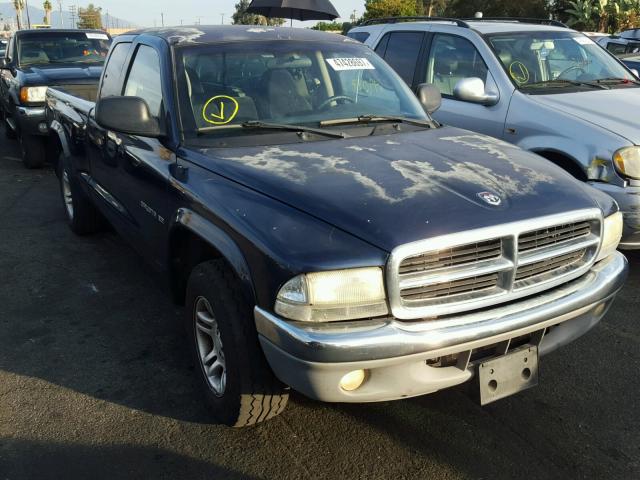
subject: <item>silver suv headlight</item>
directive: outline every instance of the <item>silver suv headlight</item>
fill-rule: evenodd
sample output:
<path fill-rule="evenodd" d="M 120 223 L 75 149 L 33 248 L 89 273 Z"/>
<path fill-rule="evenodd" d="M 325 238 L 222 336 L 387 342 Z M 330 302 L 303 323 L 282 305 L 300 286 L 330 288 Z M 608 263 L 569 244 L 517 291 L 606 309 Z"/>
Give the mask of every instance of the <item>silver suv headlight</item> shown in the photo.
<path fill-rule="evenodd" d="M 615 252 L 621 239 L 623 230 L 623 217 L 621 212 L 617 212 L 604 219 L 602 233 L 602 242 L 599 254 L 596 259 L 596 261 L 602 260 Z"/>
<path fill-rule="evenodd" d="M 633 179 L 640 179 L 640 146 L 631 146 L 622 148 L 616 151 L 613 156 L 613 160 L 616 170 L 625 177 Z"/>
<path fill-rule="evenodd" d="M 302 274 L 295 277 L 284 284 L 278 293 L 275 308 L 276 313 L 286 318 L 293 320 L 311 322 L 325 322 L 356 319 L 375 317 L 388 314 L 388 309 L 384 284 L 382 268 L 376 267 L 360 268 Z"/>

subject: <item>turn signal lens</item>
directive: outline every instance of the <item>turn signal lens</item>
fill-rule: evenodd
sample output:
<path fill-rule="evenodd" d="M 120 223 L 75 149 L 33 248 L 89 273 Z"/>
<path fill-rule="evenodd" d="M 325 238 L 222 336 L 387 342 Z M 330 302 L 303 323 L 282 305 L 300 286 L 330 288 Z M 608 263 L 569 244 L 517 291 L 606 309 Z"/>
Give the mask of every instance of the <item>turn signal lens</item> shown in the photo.
<path fill-rule="evenodd" d="M 613 159 L 616 170 L 625 177 L 636 179 L 640 179 L 640 146 L 623 147 L 616 151 L 613 156 Z"/>

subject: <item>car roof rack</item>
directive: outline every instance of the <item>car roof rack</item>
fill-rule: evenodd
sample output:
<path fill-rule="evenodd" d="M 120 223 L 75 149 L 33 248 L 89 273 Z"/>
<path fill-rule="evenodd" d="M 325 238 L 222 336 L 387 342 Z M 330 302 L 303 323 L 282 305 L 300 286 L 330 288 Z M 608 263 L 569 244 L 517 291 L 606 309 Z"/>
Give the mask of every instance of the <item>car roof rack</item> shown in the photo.
<path fill-rule="evenodd" d="M 480 18 L 466 18 L 462 20 L 469 21 L 480 22 L 484 21 L 493 22 L 502 22 L 500 21 L 509 22 L 526 23 L 533 24 L 546 25 L 559 27 L 566 28 L 570 28 L 565 24 L 557 20 L 549 19 L 532 18 L 520 17 L 484 17 Z"/>
<path fill-rule="evenodd" d="M 357 26 L 365 26 L 377 24 L 388 24 L 417 21 L 438 22 L 452 22 L 463 28 L 470 28 L 469 24 L 465 21 L 457 18 L 423 16 L 398 16 L 396 17 L 389 17 L 375 18 L 364 22 Z"/>

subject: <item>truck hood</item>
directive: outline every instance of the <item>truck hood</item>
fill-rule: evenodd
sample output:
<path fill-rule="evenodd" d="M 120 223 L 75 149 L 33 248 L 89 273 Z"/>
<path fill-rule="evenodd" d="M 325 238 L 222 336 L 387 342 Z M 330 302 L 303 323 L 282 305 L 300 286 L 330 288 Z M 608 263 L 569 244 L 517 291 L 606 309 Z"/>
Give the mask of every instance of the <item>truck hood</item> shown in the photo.
<path fill-rule="evenodd" d="M 579 118 L 623 137 L 633 144 L 640 145 L 640 129 L 635 119 L 640 107 L 640 88 L 620 88 L 618 89 L 604 90 L 547 95 L 532 95 L 528 97 L 534 101 L 554 109 Z"/>
<path fill-rule="evenodd" d="M 433 236 L 578 209 L 595 207 L 597 203 L 588 196 L 587 187 L 542 158 L 496 139 L 454 128 L 445 127 L 434 130 L 267 147 L 198 149 L 206 168 L 321 219 L 378 247 L 390 251 L 398 245 Z M 488 196 L 482 192 L 498 195 L 501 200 L 500 205 L 492 205 L 482 198 Z"/>
<path fill-rule="evenodd" d="M 72 64 L 64 65 L 63 64 L 54 66 L 42 67 L 34 66 L 23 69 L 25 85 L 40 85 L 49 86 L 73 83 L 94 82 L 99 80 L 102 70 L 102 65 L 79 66 L 78 64 Z"/>

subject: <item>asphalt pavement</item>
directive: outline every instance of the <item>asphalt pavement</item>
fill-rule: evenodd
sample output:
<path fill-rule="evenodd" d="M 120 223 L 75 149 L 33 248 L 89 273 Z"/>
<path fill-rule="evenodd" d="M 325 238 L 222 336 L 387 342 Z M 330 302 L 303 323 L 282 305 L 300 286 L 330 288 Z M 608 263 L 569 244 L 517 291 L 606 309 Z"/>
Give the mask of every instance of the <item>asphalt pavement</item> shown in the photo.
<path fill-rule="evenodd" d="M 463 479 L 640 478 L 640 254 L 630 255 L 631 274 L 625 288 L 602 323 L 581 339 L 541 360 L 539 387 L 482 408 L 461 387 L 409 400 L 362 405 L 322 404 L 295 393 L 283 415 L 253 428 L 236 430 L 215 424 L 204 404 L 185 345 L 180 322 L 181 312 L 143 261 L 113 231 L 82 238 L 72 235 L 65 222 L 56 177 L 50 169 L 31 171 L 21 165 L 15 141 L 0 140 L 0 480 L 37 479 L 340 479 Z"/>

